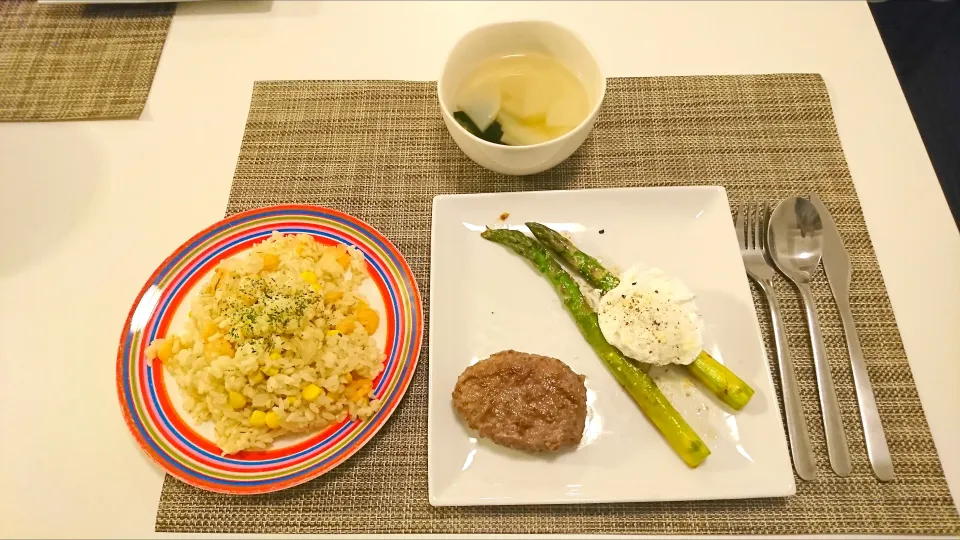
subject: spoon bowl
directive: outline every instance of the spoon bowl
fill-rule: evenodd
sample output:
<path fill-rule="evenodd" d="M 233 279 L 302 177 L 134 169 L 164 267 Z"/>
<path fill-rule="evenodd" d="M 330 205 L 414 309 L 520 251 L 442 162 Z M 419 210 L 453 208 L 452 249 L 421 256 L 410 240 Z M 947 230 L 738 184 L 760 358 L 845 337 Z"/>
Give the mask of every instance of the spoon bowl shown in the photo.
<path fill-rule="evenodd" d="M 805 198 L 793 197 L 780 202 L 771 215 L 767 235 L 771 258 L 780 270 L 794 282 L 810 283 L 820 263 L 822 254 L 823 228 L 819 214 L 813 204 Z"/>

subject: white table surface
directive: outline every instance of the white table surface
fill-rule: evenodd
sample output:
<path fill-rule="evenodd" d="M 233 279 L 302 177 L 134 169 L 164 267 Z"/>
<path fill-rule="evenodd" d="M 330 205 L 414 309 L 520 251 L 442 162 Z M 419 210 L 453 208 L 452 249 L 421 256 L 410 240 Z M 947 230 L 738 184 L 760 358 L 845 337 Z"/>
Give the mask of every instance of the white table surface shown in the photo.
<path fill-rule="evenodd" d="M 919 390 L 954 497 L 960 496 L 960 393 L 955 390 L 960 378 L 960 238 L 866 4 L 858 1 L 791 2 L 485 3 L 333 3 L 252 1 L 181 4 L 173 22 L 144 114 L 139 121 L 0 124 L 0 432 L 0 536 L 151 537 L 163 474 L 140 452 L 121 419 L 115 388 L 115 356 L 120 330 L 134 296 L 156 265 L 191 234 L 222 217 L 243 133 L 253 81 L 269 79 L 435 79 L 453 42 L 471 27 L 491 21 L 524 18 L 551 19 L 579 31 L 594 48 L 608 76 L 821 72 L 829 88 L 839 131 Z"/>

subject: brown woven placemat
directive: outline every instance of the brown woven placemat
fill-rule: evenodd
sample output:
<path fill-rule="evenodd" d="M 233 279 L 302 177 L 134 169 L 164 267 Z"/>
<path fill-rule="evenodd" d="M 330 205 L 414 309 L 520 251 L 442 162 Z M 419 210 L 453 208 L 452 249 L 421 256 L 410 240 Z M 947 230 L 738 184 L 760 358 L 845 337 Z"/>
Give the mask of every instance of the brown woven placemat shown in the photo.
<path fill-rule="evenodd" d="M 33 0 L 0 0 L 0 121 L 42 121 L 123 118 L 138 118 L 144 108 L 176 4 L 114 5 L 39 5 Z"/>
<path fill-rule="evenodd" d="M 898 476 L 895 482 L 883 485 L 874 479 L 868 465 L 839 318 L 822 273 L 814 286 L 855 467 L 849 479 L 834 477 L 827 461 L 803 316 L 795 294 L 780 280 L 778 286 L 820 473 L 815 483 L 798 482 L 797 496 L 785 499 L 559 506 L 432 508 L 427 501 L 427 346 L 407 396 L 381 433 L 344 465 L 303 486 L 268 496 L 234 497 L 205 492 L 167 477 L 163 487 L 156 523 L 157 531 L 233 533 L 674 533 L 679 534 L 958 533 L 960 524 L 934 448 L 836 131 L 825 85 L 817 74 L 609 79 L 607 99 L 594 132 L 577 154 L 551 171 L 528 178 L 504 177 L 479 168 L 460 153 L 441 122 L 433 83 L 368 81 L 256 83 L 227 213 L 265 205 L 295 202 L 330 206 L 363 218 L 387 235 L 407 257 L 428 303 L 431 203 L 435 194 L 625 186 L 724 185 L 733 202 L 769 200 L 816 191 L 832 211 L 854 261 L 853 308 Z M 770 352 L 769 319 L 757 297 Z"/>

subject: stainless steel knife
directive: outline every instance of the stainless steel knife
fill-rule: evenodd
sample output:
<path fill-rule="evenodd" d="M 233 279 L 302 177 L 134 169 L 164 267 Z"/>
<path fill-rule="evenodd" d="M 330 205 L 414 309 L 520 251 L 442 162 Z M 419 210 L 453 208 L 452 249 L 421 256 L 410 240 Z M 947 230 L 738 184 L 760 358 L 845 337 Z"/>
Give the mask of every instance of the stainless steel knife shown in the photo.
<path fill-rule="evenodd" d="M 845 334 L 868 455 L 875 475 L 880 480 L 889 481 L 895 478 L 893 465 L 877 408 L 875 399 L 852 314 L 849 301 L 850 288 L 852 275 L 852 265 L 835 222 L 830 213 L 817 194 L 811 194 L 809 198 L 818 211 L 823 228 L 823 251 L 822 262 L 841 317 Z"/>

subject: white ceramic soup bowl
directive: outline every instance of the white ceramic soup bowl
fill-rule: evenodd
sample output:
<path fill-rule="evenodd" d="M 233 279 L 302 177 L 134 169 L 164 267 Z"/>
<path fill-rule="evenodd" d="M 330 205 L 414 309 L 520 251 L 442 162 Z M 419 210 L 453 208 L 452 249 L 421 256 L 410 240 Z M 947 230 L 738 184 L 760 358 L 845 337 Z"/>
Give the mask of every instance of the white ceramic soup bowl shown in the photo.
<path fill-rule="evenodd" d="M 496 172 L 511 175 L 525 175 L 544 171 L 560 163 L 574 153 L 588 136 L 595 123 L 605 94 L 606 82 L 595 57 L 588 47 L 575 33 L 555 23 L 544 21 L 517 21 L 492 24 L 474 29 L 462 37 L 452 49 L 438 81 L 438 97 L 444 121 L 451 136 L 462 151 L 477 164 Z M 491 143 L 473 136 L 454 119 L 453 114 L 456 110 L 455 97 L 460 85 L 478 64 L 490 58 L 521 53 L 542 53 L 553 57 L 576 75 L 584 85 L 589 103 L 590 113 L 576 128 L 558 138 L 534 145 L 520 146 L 508 146 Z"/>

